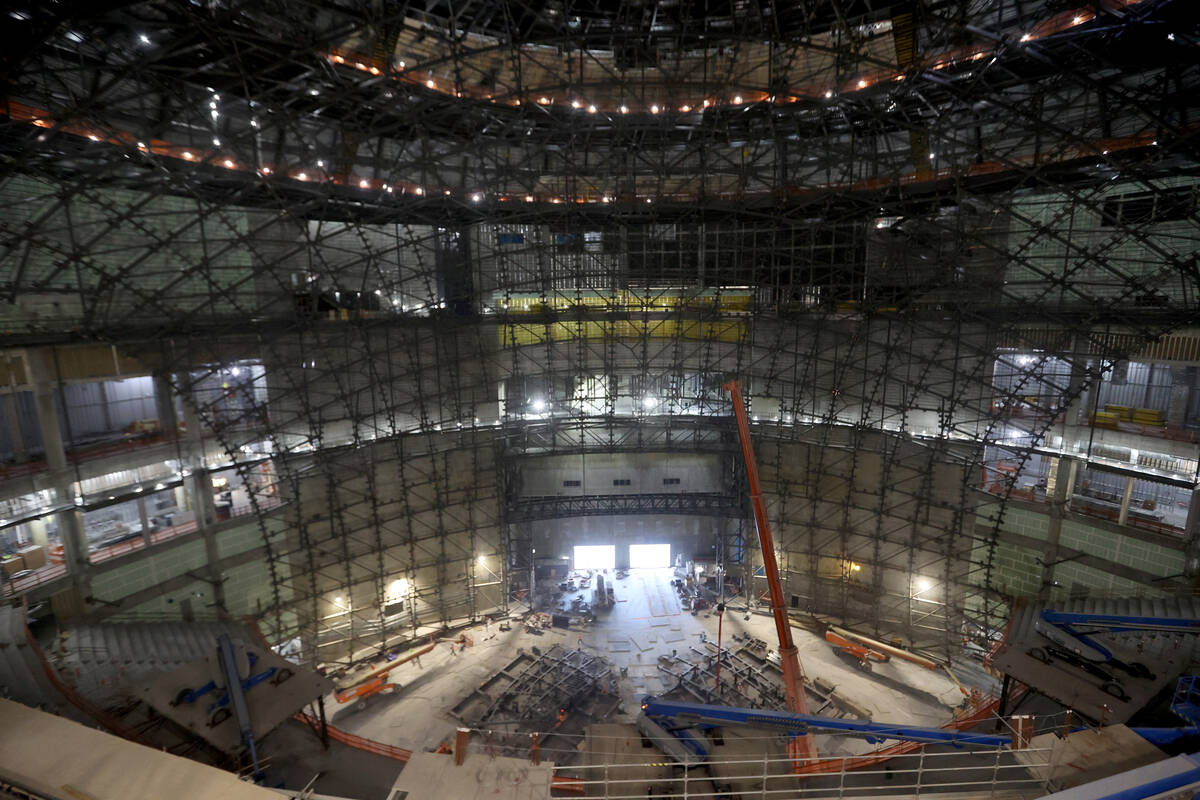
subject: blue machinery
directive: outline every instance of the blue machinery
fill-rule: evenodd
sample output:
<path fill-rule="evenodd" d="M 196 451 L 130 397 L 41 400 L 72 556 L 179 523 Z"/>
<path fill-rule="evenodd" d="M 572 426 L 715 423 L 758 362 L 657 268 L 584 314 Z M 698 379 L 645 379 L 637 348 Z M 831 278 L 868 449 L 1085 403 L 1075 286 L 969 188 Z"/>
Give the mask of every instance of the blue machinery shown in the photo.
<path fill-rule="evenodd" d="M 831 732 L 863 737 L 870 742 L 893 740 L 948 744 L 955 746 L 970 744 L 999 747 L 1011 744 L 1011 736 L 964 732 L 939 728 L 929 728 L 864 721 L 840 719 L 767 710 L 659 700 L 651 695 L 643 699 L 637 725 L 644 736 L 652 740 L 668 755 L 683 764 L 690 766 L 705 762 L 709 756 L 708 739 L 700 732 L 706 729 L 735 725 L 749 725 L 776 729 L 790 735 L 804 735 L 810 732 Z"/>
<path fill-rule="evenodd" d="M 1090 637 L 1091 634 L 1132 632 L 1192 634 L 1200 633 L 1200 620 L 1193 617 L 1139 616 L 1058 611 L 1044 608 L 1035 624 L 1035 629 L 1052 642 L 1066 649 L 1078 657 L 1093 662 L 1111 663 L 1121 666 L 1111 651 Z"/>

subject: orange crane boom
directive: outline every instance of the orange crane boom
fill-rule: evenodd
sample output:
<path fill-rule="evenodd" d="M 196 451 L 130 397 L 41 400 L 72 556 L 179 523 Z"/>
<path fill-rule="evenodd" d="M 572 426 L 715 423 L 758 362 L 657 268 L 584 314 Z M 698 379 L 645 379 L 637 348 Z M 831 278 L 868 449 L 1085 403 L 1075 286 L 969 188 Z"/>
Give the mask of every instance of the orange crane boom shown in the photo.
<path fill-rule="evenodd" d="M 339 703 L 347 703 L 355 699 L 367 697 L 391 686 L 387 681 L 388 674 L 402 665 L 430 652 L 436 648 L 437 643 L 431 636 L 429 645 L 374 670 L 367 674 L 355 677 L 353 683 L 336 690 L 336 698 Z"/>
<path fill-rule="evenodd" d="M 739 380 L 724 383 L 723 388 L 730 393 L 746 468 L 750 494 L 769 592 L 772 612 L 777 630 L 788 709 L 795 713 L 808 715 L 809 711 L 804 686 L 806 679 L 794 644 L 780 580 L 774 546 L 749 429 L 749 425 Z M 795 770 L 800 766 L 798 755 L 810 760 L 818 756 L 810 734 L 792 738 L 788 745 Z"/>

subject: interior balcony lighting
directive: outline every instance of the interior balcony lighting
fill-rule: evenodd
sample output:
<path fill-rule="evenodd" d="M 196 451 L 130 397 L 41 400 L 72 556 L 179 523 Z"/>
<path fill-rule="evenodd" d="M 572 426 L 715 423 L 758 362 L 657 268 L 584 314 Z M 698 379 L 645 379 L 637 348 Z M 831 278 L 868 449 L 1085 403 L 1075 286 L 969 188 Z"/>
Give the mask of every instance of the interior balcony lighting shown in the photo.
<path fill-rule="evenodd" d="M 271 174 L 271 170 L 269 167 L 265 166 L 260 169 L 262 174 L 266 175 L 270 175 Z"/>
<path fill-rule="evenodd" d="M 233 168 L 234 166 L 234 162 L 230 159 L 226 159 L 222 162 L 226 168 Z"/>
<path fill-rule="evenodd" d="M 1033 38 L 1031 34 L 1027 33 L 1020 37 L 1020 42 L 1027 42 Z"/>
<path fill-rule="evenodd" d="M 364 189 L 369 188 L 370 182 L 366 179 L 362 179 L 359 183 L 360 188 Z"/>
<path fill-rule="evenodd" d="M 379 68 L 374 66 L 371 66 L 369 70 L 370 73 L 374 75 L 379 75 L 381 72 Z"/>
<path fill-rule="evenodd" d="M 538 98 L 538 103 L 544 105 L 548 104 L 550 102 L 548 98 L 544 96 Z"/>
<path fill-rule="evenodd" d="M 651 105 L 650 110 L 652 114 L 658 114 L 660 110 L 658 104 L 653 104 L 655 105 Z"/>
<path fill-rule="evenodd" d="M 472 200 L 477 203 L 481 201 L 483 196 L 479 193 L 475 193 L 477 194 L 472 195 Z"/>
<path fill-rule="evenodd" d="M 588 113 L 593 114 L 597 113 L 597 108 L 594 104 L 590 104 L 587 108 Z"/>
<path fill-rule="evenodd" d="M 333 55 L 332 60 L 336 63 L 340 64 L 344 64 L 345 60 L 342 56 L 338 55 Z"/>
<path fill-rule="evenodd" d="M 397 64 L 398 68 L 402 69 L 406 68 L 406 63 L 403 59 L 397 62 Z"/>
<path fill-rule="evenodd" d="M 531 195 L 527 195 L 525 199 L 526 201 L 530 203 L 534 202 L 534 197 Z"/>
<path fill-rule="evenodd" d="M 691 109 L 690 105 L 685 104 L 679 108 L 682 113 L 688 113 Z"/>
<path fill-rule="evenodd" d="M 424 189 L 421 187 L 416 187 L 415 191 L 414 189 L 415 194 L 419 196 L 424 194 Z"/>
<path fill-rule="evenodd" d="M 827 90 L 824 94 L 824 98 L 828 99 L 832 98 L 833 94 L 832 90 Z"/>
<path fill-rule="evenodd" d="M 436 82 L 432 79 L 427 79 L 426 84 L 427 88 L 432 89 L 436 89 Z"/>
<path fill-rule="evenodd" d="M 214 147 L 220 147 L 221 145 L 220 139 L 216 137 L 212 138 L 212 143 Z"/>
<path fill-rule="evenodd" d="M 451 191 L 449 189 L 445 189 L 444 191 L 444 195 L 446 196 L 450 196 L 451 195 Z"/>
<path fill-rule="evenodd" d="M 739 105 L 743 103 L 743 97 L 740 95 L 734 95 L 733 102 L 735 105 Z"/>
<path fill-rule="evenodd" d="M 303 181 L 307 181 L 308 179 L 307 173 L 303 172 L 302 172 L 297 175 L 298 180 Z"/>
<path fill-rule="evenodd" d="M 98 142 L 99 141 L 99 137 L 93 134 L 89 134 L 88 139 L 94 142 Z"/>
<path fill-rule="evenodd" d="M 319 168 L 324 168 L 325 164 L 323 160 L 318 160 L 315 165 Z"/>
<path fill-rule="evenodd" d="M 627 114 L 628 112 L 628 107 L 625 105 L 621 105 L 619 109 L 620 113 L 623 114 Z"/>
<path fill-rule="evenodd" d="M 582 102 L 577 99 L 572 100 L 571 104 L 574 109 L 578 109 L 582 107 Z"/>
<path fill-rule="evenodd" d="M 858 89 L 863 89 L 867 87 L 868 85 L 867 81 L 865 80 L 859 80 L 857 84 Z"/>
<path fill-rule="evenodd" d="M 707 108 L 711 105 L 711 101 L 709 99 L 705 99 L 702 104 L 702 108 Z"/>

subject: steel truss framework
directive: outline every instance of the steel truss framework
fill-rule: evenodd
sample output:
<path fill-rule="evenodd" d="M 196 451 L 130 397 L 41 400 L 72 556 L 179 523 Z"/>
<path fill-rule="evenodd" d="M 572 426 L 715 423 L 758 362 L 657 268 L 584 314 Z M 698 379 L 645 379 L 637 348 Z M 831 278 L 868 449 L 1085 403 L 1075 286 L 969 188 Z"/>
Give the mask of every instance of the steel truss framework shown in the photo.
<path fill-rule="evenodd" d="M 231 463 L 251 445 L 271 454 L 287 506 L 278 511 L 252 488 L 266 591 L 252 609 L 275 639 L 300 638 L 313 659 L 353 659 L 505 606 L 511 569 L 522 566 L 510 522 L 573 513 L 731 513 L 737 471 L 711 505 L 689 495 L 535 499 L 522 496 L 520 474 L 531 457 L 585 453 L 696 452 L 726 460 L 734 442 L 721 380 L 744 379 L 790 589 L 811 608 L 950 649 L 969 631 L 995 630 L 1007 612 L 995 566 L 1014 480 L 1004 482 L 990 518 L 977 517 L 981 471 L 991 447 L 1020 469 L 1113 365 L 1197 321 L 1197 43 L 1182 0 L 1107 0 L 1074 8 L 1020 1 L 967 6 L 915 0 L 903 3 L 719 6 L 601 3 L 470 3 L 453 11 L 439 4 L 139 3 L 112 9 L 14 11 L 6 22 L 4 121 L 0 126 L 0 295 L 6 347 L 35 349 L 97 340 L 139 359 L 182 399 Z M 198 390 L 244 361 L 262 365 L 254 400 L 231 412 L 228 393 Z M 754 561 L 732 525 L 720 551 L 752 584 Z M 829 559 L 863 566 L 858 583 L 828 572 Z M 177 459 L 202 473 L 214 460 L 180 446 Z M 1006 412 L 1033 393 L 1046 399 L 1028 416 Z M 1047 388 L 1041 370 L 1056 359 L 1067 377 Z M 907 585 L 916 574 L 933 582 L 919 593 Z M 997 368 L 1017 376 L 999 387 Z"/>

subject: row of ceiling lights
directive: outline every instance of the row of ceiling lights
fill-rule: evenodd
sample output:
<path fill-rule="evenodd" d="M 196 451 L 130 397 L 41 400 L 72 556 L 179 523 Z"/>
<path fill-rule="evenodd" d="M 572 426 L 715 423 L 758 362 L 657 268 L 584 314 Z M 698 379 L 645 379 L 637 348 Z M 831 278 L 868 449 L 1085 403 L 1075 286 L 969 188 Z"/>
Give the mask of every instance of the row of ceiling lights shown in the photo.
<path fill-rule="evenodd" d="M 561 98 L 545 94 L 507 99 L 508 103 L 518 106 L 527 101 L 543 107 L 569 103 L 571 108 L 593 114 L 600 112 L 626 114 L 639 109 L 654 115 L 676 109 L 681 113 L 690 113 L 726 103 L 735 106 L 758 103 L 785 104 L 798 102 L 803 98 L 793 95 L 779 96 L 758 91 L 734 93 L 727 98 L 706 98 L 697 103 L 688 101 L 677 106 L 655 102 L 644 103 L 639 106 L 624 102 L 611 106 L 574 97 Z M 1027 43 L 1090 21 L 1096 17 L 1093 11 L 1080 9 L 1057 15 L 1019 38 L 1020 43 Z M 838 94 L 860 91 L 880 83 L 904 81 L 907 75 L 893 71 L 862 76 L 845 84 L 814 92 L 810 96 L 831 99 Z M 462 98 L 463 90 L 439 83 L 431 72 L 390 72 L 392 79 L 407 81 L 441 93 Z M 961 63 L 980 60 L 996 50 L 992 46 L 973 49 L 964 49 L 936 57 L 930 64 L 930 69 L 939 70 Z M 366 56 L 334 52 L 326 56 L 329 61 L 377 76 L 385 74 L 383 69 Z M 482 98 L 492 102 L 506 101 L 489 94 Z M 402 60 L 397 62 L 400 70 L 406 69 L 406 62 Z M 1142 0 L 1126 0 L 1130 6 Z"/>

